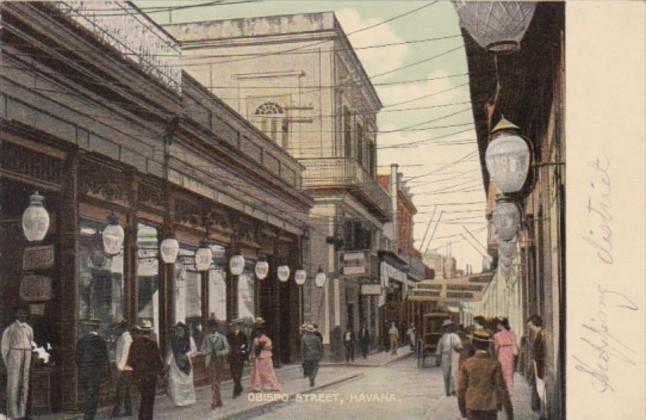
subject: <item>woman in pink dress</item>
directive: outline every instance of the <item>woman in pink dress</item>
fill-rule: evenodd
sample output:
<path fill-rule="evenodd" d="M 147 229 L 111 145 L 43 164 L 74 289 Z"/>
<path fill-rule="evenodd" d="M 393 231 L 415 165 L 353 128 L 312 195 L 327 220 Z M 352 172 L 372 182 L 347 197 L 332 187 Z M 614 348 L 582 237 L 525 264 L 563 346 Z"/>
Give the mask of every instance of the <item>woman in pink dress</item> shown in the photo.
<path fill-rule="evenodd" d="M 503 377 L 507 387 L 510 396 L 512 395 L 514 367 L 514 356 L 518 355 L 518 349 L 515 334 L 512 332 L 507 318 L 499 318 L 496 325 L 497 331 L 494 336 L 494 345 L 497 359 L 501 365 Z"/>
<path fill-rule="evenodd" d="M 256 331 L 256 336 L 253 342 L 252 351 L 252 357 L 255 361 L 251 374 L 251 385 L 253 392 L 260 392 L 264 390 L 280 392 L 281 388 L 273 367 L 272 356 L 272 342 L 265 333 L 263 327 L 258 327 Z"/>

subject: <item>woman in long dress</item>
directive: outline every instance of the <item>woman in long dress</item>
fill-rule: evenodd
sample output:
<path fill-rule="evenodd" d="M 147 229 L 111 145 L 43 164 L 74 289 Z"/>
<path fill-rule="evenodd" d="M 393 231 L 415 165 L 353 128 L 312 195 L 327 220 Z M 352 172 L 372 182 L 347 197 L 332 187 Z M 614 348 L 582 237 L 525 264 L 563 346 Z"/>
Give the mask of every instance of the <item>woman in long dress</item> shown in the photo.
<path fill-rule="evenodd" d="M 171 399 L 176 406 L 185 406 L 190 405 L 196 402 L 196 397 L 193 380 L 193 373 L 191 357 L 197 353 L 196 345 L 193 339 L 190 335 L 189 328 L 184 324 L 180 322 L 173 329 L 170 342 L 170 350 L 168 354 L 166 362 L 169 370 L 168 381 L 168 393 Z"/>
<path fill-rule="evenodd" d="M 445 392 L 447 396 L 456 395 L 458 381 L 460 356 L 463 349 L 463 346 L 459 336 L 455 332 L 455 325 L 452 321 L 447 319 L 442 324 L 444 332 L 439 341 L 436 350 L 436 355 L 441 358 L 441 365 L 445 387 Z"/>
<path fill-rule="evenodd" d="M 272 359 L 272 342 L 265 333 L 263 327 L 256 328 L 256 335 L 253 341 L 252 350 L 252 357 L 254 361 L 254 365 L 251 374 L 251 385 L 253 392 L 260 392 L 264 390 L 280 392 L 281 386 L 274 371 Z"/>
<path fill-rule="evenodd" d="M 518 346 L 515 335 L 511 330 L 508 320 L 505 318 L 499 319 L 498 318 L 496 327 L 497 331 L 494 336 L 494 344 L 496 356 L 502 368 L 502 373 L 510 396 L 512 395 L 514 367 L 514 356 L 518 355 Z"/>

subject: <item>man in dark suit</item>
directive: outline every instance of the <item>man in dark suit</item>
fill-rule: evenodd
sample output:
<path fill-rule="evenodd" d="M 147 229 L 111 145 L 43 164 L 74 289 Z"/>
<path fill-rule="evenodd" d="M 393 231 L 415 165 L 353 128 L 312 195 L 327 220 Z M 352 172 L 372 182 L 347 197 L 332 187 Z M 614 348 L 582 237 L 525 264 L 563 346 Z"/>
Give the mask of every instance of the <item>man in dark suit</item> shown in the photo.
<path fill-rule="evenodd" d="M 246 361 L 249 353 L 247 337 L 240 329 L 241 320 L 234 320 L 231 324 L 232 330 L 227 337 L 231 349 L 229 355 L 229 360 L 232 378 L 234 382 L 233 394 L 233 398 L 239 397 L 243 389 L 241 384 L 241 380 L 245 359 Z"/>
<path fill-rule="evenodd" d="M 133 381 L 138 388 L 141 397 L 138 420 L 152 420 L 155 397 L 155 390 L 157 377 L 163 375 L 163 363 L 157 343 L 152 337 L 152 323 L 148 320 L 143 320 L 137 328 L 136 335 L 130 348 L 127 363 L 133 370 Z"/>
<path fill-rule="evenodd" d="M 364 360 L 365 358 L 366 360 L 369 352 L 370 344 L 370 333 L 365 324 L 362 324 L 362 325 L 359 331 L 359 342 L 361 349 Z"/>
<path fill-rule="evenodd" d="M 76 360 L 79 370 L 79 385 L 81 392 L 84 396 L 84 420 L 93 420 L 96 414 L 98 402 L 99 389 L 105 374 L 109 365 L 109 358 L 106 344 L 103 338 L 98 335 L 100 324 L 99 320 L 92 319 L 87 321 L 88 334 L 79 340 L 76 347 Z"/>
<path fill-rule="evenodd" d="M 475 354 L 463 362 L 460 371 L 458 390 L 458 404 L 462 416 L 472 420 L 497 420 L 497 411 L 504 407 L 508 420 L 513 420 L 513 411 L 506 386 L 502 374 L 502 368 L 497 360 L 491 358 L 489 354 L 490 334 L 483 330 L 474 332 L 472 336 L 472 342 L 476 350 Z"/>
<path fill-rule="evenodd" d="M 354 350 L 355 336 L 351 324 L 348 324 L 347 328 L 343 335 L 343 341 L 345 349 L 346 355 L 346 363 L 349 363 L 350 361 L 354 362 Z"/>

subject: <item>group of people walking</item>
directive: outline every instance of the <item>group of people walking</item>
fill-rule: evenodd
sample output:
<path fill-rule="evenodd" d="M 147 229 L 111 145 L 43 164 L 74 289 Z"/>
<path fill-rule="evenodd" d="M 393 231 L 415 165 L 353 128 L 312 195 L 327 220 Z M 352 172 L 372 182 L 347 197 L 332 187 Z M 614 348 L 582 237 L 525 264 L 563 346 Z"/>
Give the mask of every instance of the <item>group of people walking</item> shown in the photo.
<path fill-rule="evenodd" d="M 517 339 L 506 318 L 496 318 L 488 322 L 482 317 L 476 317 L 469 332 L 461 326 L 456 326 L 449 318 L 442 323 L 443 333 L 436 347 L 436 356 L 441 367 L 445 388 L 446 396 L 457 396 L 461 416 L 470 420 L 493 420 L 497 418 L 497 411 L 503 409 L 508 420 L 513 420 L 513 409 L 512 402 L 514 373 L 520 351 Z M 540 388 L 543 376 L 542 369 L 543 364 L 541 318 L 535 315 L 529 318 L 528 327 L 534 334 L 533 362 L 536 381 L 532 385 L 536 388 Z"/>

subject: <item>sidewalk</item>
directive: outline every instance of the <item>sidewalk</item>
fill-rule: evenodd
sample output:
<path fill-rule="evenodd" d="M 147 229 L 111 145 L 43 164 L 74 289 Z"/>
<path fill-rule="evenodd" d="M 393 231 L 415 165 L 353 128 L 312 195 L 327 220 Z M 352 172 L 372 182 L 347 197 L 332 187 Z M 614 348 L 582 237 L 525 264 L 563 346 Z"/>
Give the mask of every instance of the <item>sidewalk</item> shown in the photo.
<path fill-rule="evenodd" d="M 530 389 L 525 378 L 519 374 L 515 374 L 514 379 L 514 385 L 512 398 L 512 402 L 514 413 L 514 420 L 538 420 L 539 416 L 531 410 L 531 398 Z M 456 397 L 450 397 L 442 396 L 435 401 L 429 408 L 424 417 L 424 420 L 446 420 L 461 419 L 459 411 Z M 498 419 L 505 419 L 505 414 L 501 411 L 498 415 Z"/>
<path fill-rule="evenodd" d="M 410 346 L 403 346 L 398 349 L 397 355 L 391 355 L 390 352 L 381 351 L 369 354 L 367 359 L 363 359 L 362 355 L 355 356 L 354 361 L 349 363 L 341 362 L 321 362 L 320 366 L 341 366 L 364 367 L 378 367 L 385 366 L 408 357 L 414 355 L 414 352 L 410 350 Z"/>
<path fill-rule="evenodd" d="M 309 388 L 309 380 L 303 377 L 301 365 L 290 365 L 275 370 L 282 386 L 282 393 L 248 393 L 249 377 L 245 376 L 242 381 L 245 391 L 236 399 L 232 399 L 233 381 L 226 381 L 222 383 L 221 390 L 224 406 L 215 410 L 210 409 L 210 386 L 201 387 L 196 389 L 197 403 L 187 407 L 175 407 L 167 395 L 157 395 L 154 414 L 155 419 L 239 419 L 257 415 L 271 408 L 276 405 L 295 398 L 297 394 L 304 394 L 315 393 L 327 387 L 357 378 L 363 375 L 359 369 L 339 370 L 321 368 L 318 373 L 315 387 Z M 79 419 L 83 417 L 82 413 L 60 413 L 46 416 L 33 416 L 34 419 L 45 420 L 66 420 Z M 95 419 L 108 419 L 110 407 L 101 409 Z M 132 420 L 137 418 L 136 412 L 130 417 L 118 417 L 124 420 Z M 135 410 L 138 405 L 135 401 Z"/>

